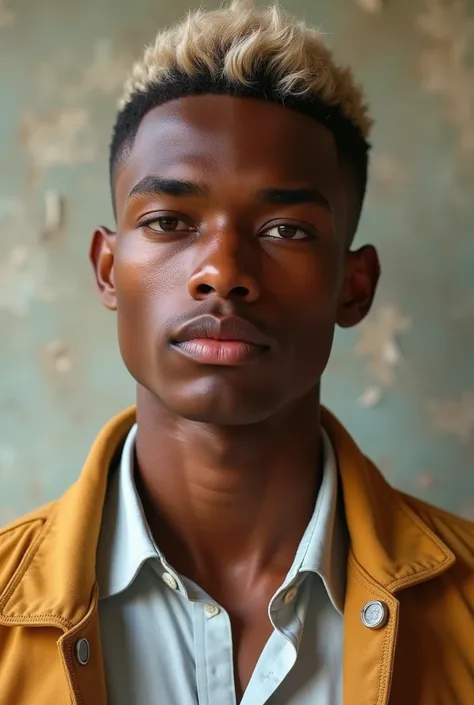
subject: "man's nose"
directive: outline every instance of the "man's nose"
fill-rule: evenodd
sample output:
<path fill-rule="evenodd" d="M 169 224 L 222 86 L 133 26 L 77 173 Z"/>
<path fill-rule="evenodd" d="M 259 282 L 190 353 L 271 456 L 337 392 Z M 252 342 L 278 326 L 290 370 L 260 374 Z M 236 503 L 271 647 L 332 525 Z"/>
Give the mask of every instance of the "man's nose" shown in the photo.
<path fill-rule="evenodd" d="M 250 241 L 244 236 L 228 229 L 212 238 L 207 238 L 206 251 L 202 257 L 198 266 L 194 271 L 188 282 L 188 291 L 195 300 L 203 300 L 212 296 L 222 299 L 238 298 L 243 300 L 247 303 L 254 303 L 260 297 L 260 288 L 258 280 L 259 258 L 259 247 L 256 241 Z"/>

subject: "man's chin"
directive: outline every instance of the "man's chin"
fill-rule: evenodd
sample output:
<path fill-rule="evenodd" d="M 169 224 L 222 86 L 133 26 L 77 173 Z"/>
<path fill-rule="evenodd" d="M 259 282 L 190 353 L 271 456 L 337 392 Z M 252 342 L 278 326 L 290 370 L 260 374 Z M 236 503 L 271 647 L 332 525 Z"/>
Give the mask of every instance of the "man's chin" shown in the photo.
<path fill-rule="evenodd" d="M 157 392 L 160 402 L 171 415 L 180 417 L 194 422 L 212 425 L 223 425 L 227 426 L 256 424 L 270 418 L 277 410 L 279 406 L 275 397 L 275 387 L 273 386 L 268 390 L 251 388 L 246 390 L 244 385 L 233 385 L 223 380 L 215 379 L 212 383 L 201 380 L 190 383 L 173 385 L 169 384 L 161 385 Z"/>

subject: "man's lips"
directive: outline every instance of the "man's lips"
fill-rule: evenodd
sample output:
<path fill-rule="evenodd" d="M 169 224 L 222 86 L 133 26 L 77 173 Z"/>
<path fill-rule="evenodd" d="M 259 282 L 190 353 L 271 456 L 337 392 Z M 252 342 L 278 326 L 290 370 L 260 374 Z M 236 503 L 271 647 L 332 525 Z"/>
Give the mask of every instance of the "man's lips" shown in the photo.
<path fill-rule="evenodd" d="M 238 365 L 261 356 L 272 347 L 272 341 L 254 326 L 243 318 L 235 317 L 218 318 L 211 315 L 203 315 L 188 322 L 176 331 L 171 340 L 172 344 L 188 357 L 196 361 L 209 364 L 226 365 Z"/>
<path fill-rule="evenodd" d="M 220 341 L 229 341 L 245 343 L 262 347 L 270 347 L 272 342 L 269 338 L 259 331 L 253 324 L 242 318 L 234 316 L 219 318 L 210 314 L 206 314 L 193 319 L 180 327 L 172 337 L 172 342 L 177 343 L 182 343 L 193 340 L 199 340 L 206 339 Z"/>

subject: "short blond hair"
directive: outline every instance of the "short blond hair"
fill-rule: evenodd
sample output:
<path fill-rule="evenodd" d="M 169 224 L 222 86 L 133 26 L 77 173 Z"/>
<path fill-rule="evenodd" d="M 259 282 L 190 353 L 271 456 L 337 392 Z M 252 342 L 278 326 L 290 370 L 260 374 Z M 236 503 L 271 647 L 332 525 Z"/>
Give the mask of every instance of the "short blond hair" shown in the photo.
<path fill-rule="evenodd" d="M 200 10 L 189 12 L 184 21 L 158 34 L 153 44 L 147 48 L 142 59 L 136 62 L 125 85 L 119 106 L 123 110 L 138 92 L 146 92 L 153 86 L 168 79 L 176 72 L 191 78 L 205 70 L 209 77 L 250 88 L 254 80 L 254 73 L 265 61 L 269 80 L 274 84 L 274 93 L 284 101 L 290 97 L 299 98 L 316 94 L 327 107 L 338 106 L 343 116 L 356 127 L 364 138 L 368 138 L 372 123 L 363 93 L 355 83 L 350 68 L 337 66 L 330 51 L 325 45 L 319 31 L 292 17 L 275 4 L 262 10 L 255 8 L 249 0 L 235 0 L 229 7 L 207 12 Z"/>
<path fill-rule="evenodd" d="M 367 181 L 369 144 L 368 139 L 372 123 L 363 93 L 355 83 L 350 69 L 336 64 L 319 31 L 294 18 L 274 4 L 260 11 L 253 5 L 252 0 L 234 0 L 230 6 L 207 12 L 200 10 L 189 12 L 184 21 L 158 34 L 154 43 L 147 48 L 142 59 L 135 64 L 124 88 L 114 129 L 110 151 L 110 173 L 113 188 L 115 166 L 131 149 L 141 121 L 149 110 L 167 101 L 191 95 L 218 93 L 271 101 L 311 116 L 323 124 L 333 133 L 339 153 L 354 175 L 358 204 L 351 235 L 355 232 L 364 199 Z"/>

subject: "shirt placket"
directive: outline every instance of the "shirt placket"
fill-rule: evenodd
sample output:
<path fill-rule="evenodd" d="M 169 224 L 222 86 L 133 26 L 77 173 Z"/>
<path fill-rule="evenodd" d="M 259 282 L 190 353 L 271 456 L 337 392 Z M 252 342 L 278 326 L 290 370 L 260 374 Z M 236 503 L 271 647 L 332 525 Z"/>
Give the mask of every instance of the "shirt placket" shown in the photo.
<path fill-rule="evenodd" d="M 194 602 L 195 648 L 198 697 L 198 705 L 235 705 L 236 701 L 233 665 L 232 634 L 229 615 L 214 602 L 200 602 Z"/>

